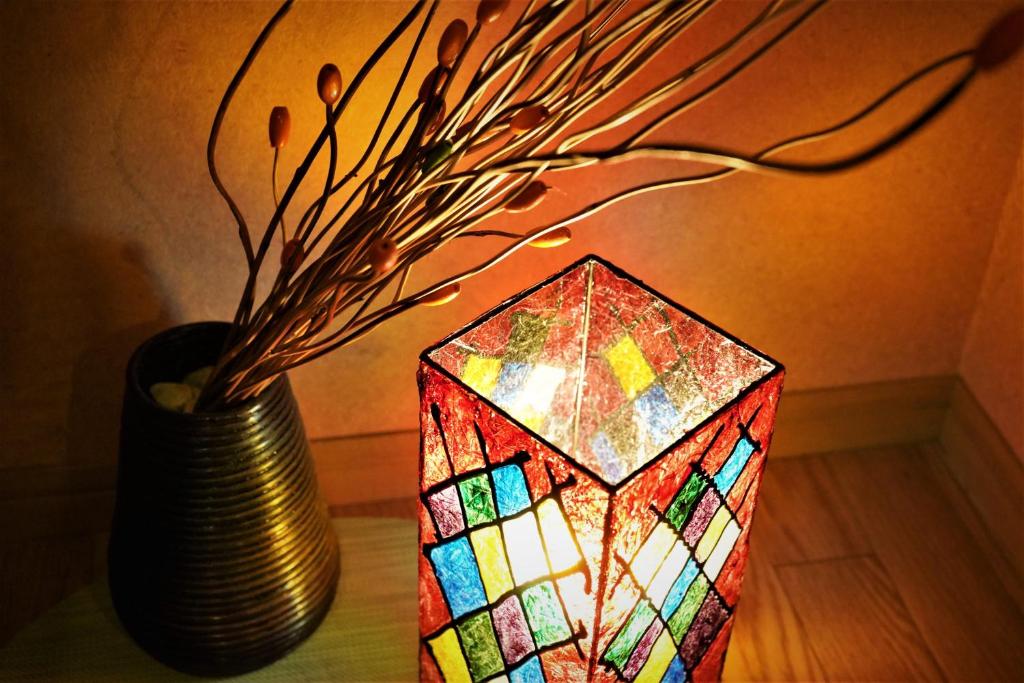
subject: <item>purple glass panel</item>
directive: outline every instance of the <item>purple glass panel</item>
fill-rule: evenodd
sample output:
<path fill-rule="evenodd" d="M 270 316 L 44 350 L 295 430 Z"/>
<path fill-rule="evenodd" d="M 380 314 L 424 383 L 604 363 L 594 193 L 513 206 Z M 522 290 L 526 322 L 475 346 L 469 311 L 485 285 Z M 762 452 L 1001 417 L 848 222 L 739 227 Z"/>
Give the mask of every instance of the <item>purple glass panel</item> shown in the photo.
<path fill-rule="evenodd" d="M 708 526 L 712 518 L 720 505 L 719 497 L 713 488 L 709 487 L 695 509 L 691 520 L 684 532 L 684 539 L 690 547 L 694 548 Z"/>
<path fill-rule="evenodd" d="M 495 607 L 493 611 L 493 619 L 495 627 L 505 659 L 508 664 L 514 664 L 534 650 L 534 645 L 524 613 L 516 595 L 512 595 Z"/>
<path fill-rule="evenodd" d="M 687 669 L 692 670 L 713 641 L 720 628 L 728 617 L 728 611 L 714 592 L 709 592 L 690 628 L 683 642 L 681 649 L 681 654 Z"/>
<path fill-rule="evenodd" d="M 646 662 L 654 644 L 663 629 L 663 623 L 660 619 L 656 619 L 651 625 L 638 644 L 627 663 L 623 674 L 629 680 L 634 679 L 637 675 L 642 667 Z"/>
<path fill-rule="evenodd" d="M 442 537 L 448 537 L 465 529 L 464 521 L 457 491 L 455 485 L 451 485 L 429 496 L 429 503 L 432 515 Z"/>

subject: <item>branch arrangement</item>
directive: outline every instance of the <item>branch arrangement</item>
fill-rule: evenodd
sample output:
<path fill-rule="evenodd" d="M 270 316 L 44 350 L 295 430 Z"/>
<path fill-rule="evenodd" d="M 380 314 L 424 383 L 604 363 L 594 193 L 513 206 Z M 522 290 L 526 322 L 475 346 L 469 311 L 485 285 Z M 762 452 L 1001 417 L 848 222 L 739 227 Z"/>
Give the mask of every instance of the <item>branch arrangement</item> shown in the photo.
<path fill-rule="evenodd" d="M 210 176 L 235 218 L 249 272 L 229 338 L 198 400 L 198 410 L 216 410 L 257 395 L 281 373 L 358 340 L 384 322 L 414 307 L 442 305 L 459 295 L 461 283 L 525 247 L 545 248 L 567 243 L 571 225 L 617 202 L 651 191 L 719 180 L 737 172 L 823 174 L 861 164 L 901 143 L 947 107 L 977 74 L 1008 61 L 1019 46 L 1023 13 L 1016 11 L 995 24 L 976 47 L 948 54 L 920 68 L 861 109 L 828 128 L 793 137 L 752 154 L 679 142 L 659 145 L 649 140 L 662 126 L 694 108 L 772 50 L 820 10 L 823 3 L 771 0 L 732 36 L 647 91 L 630 83 L 713 8 L 717 0 L 531 0 L 516 8 L 518 16 L 506 34 L 490 38 L 462 92 L 455 93 L 452 85 L 488 27 L 510 10 L 509 0 L 480 0 L 472 26 L 456 19 L 433 39 L 432 23 L 439 1 L 418 0 L 346 85 L 334 64 L 322 67 L 316 90 L 324 106 L 324 126 L 279 196 L 278 155 L 289 139 L 291 123 L 287 108 L 273 108 L 268 129 L 273 156 L 272 187 L 276 210 L 257 240 L 218 176 L 215 157 L 218 134 L 230 101 L 270 34 L 292 7 L 287 0 L 264 27 L 226 90 L 212 126 L 207 153 Z M 519 232 L 486 228 L 486 223 L 505 213 L 522 213 L 525 220 L 557 182 L 560 172 L 596 164 L 630 164 L 656 158 L 705 164 L 709 171 L 637 185 L 603 198 L 555 222 Z M 898 129 L 849 156 L 818 163 L 779 160 L 779 152 L 844 131 L 926 75 L 954 63 L 965 65 L 952 84 Z M 408 32 L 416 32 L 412 46 L 368 145 L 347 170 L 339 163 L 352 152 L 338 139 L 338 120 L 383 56 Z M 507 244 L 488 260 L 410 294 L 405 291 L 415 263 L 454 240 L 472 237 L 498 237 Z M 316 183 L 318 198 L 286 223 L 285 216 L 312 166 L 322 152 L 330 156 L 325 178 Z M 436 66 L 421 80 L 415 101 L 403 112 L 395 109 L 420 50 L 436 48 Z M 276 273 L 268 295 L 257 306 L 255 289 L 259 274 L 269 268 Z M 599 136 L 605 141 L 631 122 L 630 133 L 596 148 L 586 144 Z M 278 233 L 282 244 L 279 263 L 268 256 Z M 695 92 L 690 86 L 700 76 L 702 85 Z"/>

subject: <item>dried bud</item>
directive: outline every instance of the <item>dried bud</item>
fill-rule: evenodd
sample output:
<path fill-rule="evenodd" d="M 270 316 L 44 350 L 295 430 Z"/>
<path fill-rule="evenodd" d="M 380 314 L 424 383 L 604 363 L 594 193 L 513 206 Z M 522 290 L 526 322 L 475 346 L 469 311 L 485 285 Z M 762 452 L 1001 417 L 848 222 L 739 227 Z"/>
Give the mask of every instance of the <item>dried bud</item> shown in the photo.
<path fill-rule="evenodd" d="M 492 23 L 500 18 L 510 3 L 510 0 L 481 0 L 478 6 L 476 17 L 479 24 L 484 25 Z"/>
<path fill-rule="evenodd" d="M 547 193 L 548 187 L 544 182 L 537 180 L 530 183 L 521 190 L 515 190 L 510 193 L 511 197 L 504 205 L 504 209 L 512 213 L 528 211 L 538 205 Z"/>
<path fill-rule="evenodd" d="M 444 86 L 450 73 L 448 69 L 442 66 L 438 65 L 427 74 L 419 90 L 418 96 L 420 101 L 426 101 L 437 94 Z"/>
<path fill-rule="evenodd" d="M 978 69 L 985 70 L 990 70 L 997 67 L 1012 58 L 1024 42 L 1024 7 L 1018 7 L 997 20 L 986 32 L 976 47 L 974 55 L 974 62 Z"/>
<path fill-rule="evenodd" d="M 468 26 L 463 20 L 456 19 L 447 27 L 442 35 L 438 45 L 437 55 L 438 63 L 442 66 L 447 67 L 451 67 L 454 63 L 464 47 L 468 37 Z"/>
<path fill-rule="evenodd" d="M 317 86 L 319 97 L 325 104 L 333 106 L 341 97 L 343 86 L 343 80 L 340 71 L 336 65 L 329 63 L 323 66 L 318 75 L 317 82 Z"/>
<path fill-rule="evenodd" d="M 271 147 L 278 149 L 283 148 L 287 143 L 290 137 L 291 123 L 290 115 L 287 107 L 281 106 L 277 106 L 272 109 L 269 121 L 269 138 Z"/>
<path fill-rule="evenodd" d="M 417 303 L 427 306 L 440 306 L 450 302 L 458 296 L 461 291 L 461 287 L 459 283 L 452 283 L 422 297 Z"/>
<path fill-rule="evenodd" d="M 532 240 L 527 245 L 538 248 L 553 248 L 561 246 L 565 244 L 571 240 L 571 230 L 565 226 L 548 232 Z"/>
<path fill-rule="evenodd" d="M 534 129 L 546 121 L 550 116 L 550 112 L 542 105 L 538 104 L 529 106 L 517 112 L 512 118 L 510 122 L 510 128 L 513 134 L 518 135 Z"/>
<path fill-rule="evenodd" d="M 294 273 L 301 267 L 304 257 L 302 246 L 298 239 L 291 239 L 286 242 L 281 253 L 281 267 L 284 272 L 289 275 Z"/>
<path fill-rule="evenodd" d="M 396 242 L 390 238 L 380 238 L 372 243 L 369 249 L 368 258 L 371 267 L 375 274 L 380 275 L 392 269 L 397 261 L 398 255 L 398 247 Z"/>
<path fill-rule="evenodd" d="M 441 100 L 432 104 L 428 108 L 424 110 L 424 115 L 430 117 L 424 129 L 424 135 L 428 137 L 434 133 L 440 126 L 444 119 L 446 111 L 446 106 L 445 101 Z"/>
<path fill-rule="evenodd" d="M 426 151 L 422 165 L 422 169 L 424 173 L 428 173 L 446 160 L 451 154 L 453 150 L 453 146 L 451 142 L 447 141 L 441 141 Z"/>

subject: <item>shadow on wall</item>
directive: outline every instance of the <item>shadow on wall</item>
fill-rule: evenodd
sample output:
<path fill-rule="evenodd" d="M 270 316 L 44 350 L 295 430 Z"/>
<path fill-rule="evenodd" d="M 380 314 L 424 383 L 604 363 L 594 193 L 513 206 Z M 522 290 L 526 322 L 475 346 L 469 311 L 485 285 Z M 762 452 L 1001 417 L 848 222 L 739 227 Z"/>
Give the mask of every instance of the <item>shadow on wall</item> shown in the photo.
<path fill-rule="evenodd" d="M 97 335 L 79 354 L 73 364 L 66 422 L 67 434 L 65 461 L 70 464 L 87 463 L 107 464 L 116 462 L 121 406 L 125 383 L 125 370 L 130 355 L 141 342 L 173 324 L 173 320 L 146 267 L 144 253 L 133 244 L 116 246 L 116 266 L 111 268 L 111 259 L 100 250 L 94 250 L 96 275 L 104 280 L 99 287 L 100 295 L 96 310 L 108 312 L 119 309 L 114 301 L 125 286 L 138 287 L 135 293 L 136 301 L 132 311 L 145 321 L 124 326 L 125 320 L 110 319 L 102 326 L 107 332 Z M 88 256 L 84 261 L 84 268 L 90 265 Z"/>
<path fill-rule="evenodd" d="M 75 470 L 98 467 L 111 473 L 116 462 L 120 409 L 126 363 L 132 351 L 144 339 L 172 324 L 174 317 L 139 247 L 84 235 L 72 228 L 36 230 L 22 220 L 8 237 L 11 260 L 2 287 L 8 331 L 17 333 L 4 339 L 2 353 L 8 364 L 2 401 L 5 415 L 15 416 L 3 430 L 4 452 L 0 459 L 0 469 L 34 466 L 70 468 L 67 477 L 75 477 Z"/>

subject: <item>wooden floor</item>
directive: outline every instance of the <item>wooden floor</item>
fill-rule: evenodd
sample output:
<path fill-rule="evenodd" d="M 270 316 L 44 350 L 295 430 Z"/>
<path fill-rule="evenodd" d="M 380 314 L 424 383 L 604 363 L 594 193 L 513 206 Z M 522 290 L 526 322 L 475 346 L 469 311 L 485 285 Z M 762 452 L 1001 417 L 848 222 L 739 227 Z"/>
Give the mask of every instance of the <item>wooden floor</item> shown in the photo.
<path fill-rule="evenodd" d="M 889 680 L 1024 681 L 1024 615 L 1020 607 L 1021 585 L 942 464 L 936 446 L 923 445 L 773 460 L 769 464 L 754 525 L 751 558 L 724 674 L 725 680 L 823 680 L 878 681 Z M 0 644 L 40 612 L 102 571 L 104 536 L 54 538 L 0 545 Z M 403 499 L 333 508 L 335 515 L 415 517 L 415 502 Z"/>
<path fill-rule="evenodd" d="M 931 446 L 916 446 L 769 461 L 760 506 L 755 514 L 751 556 L 725 671 L 726 680 L 833 680 L 866 681 L 897 680 L 1024 681 L 1024 616 L 1010 595 L 1020 594 L 1012 575 Z"/>

